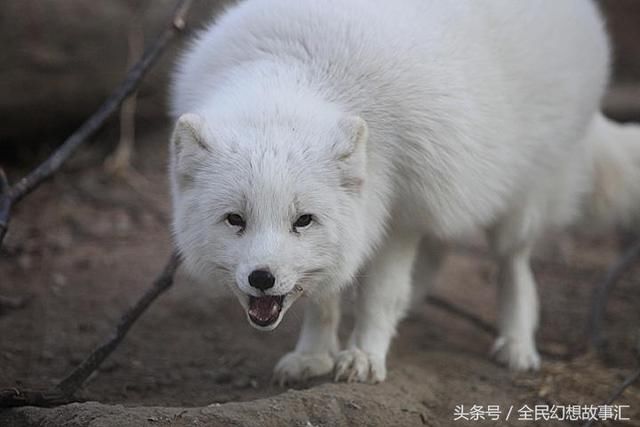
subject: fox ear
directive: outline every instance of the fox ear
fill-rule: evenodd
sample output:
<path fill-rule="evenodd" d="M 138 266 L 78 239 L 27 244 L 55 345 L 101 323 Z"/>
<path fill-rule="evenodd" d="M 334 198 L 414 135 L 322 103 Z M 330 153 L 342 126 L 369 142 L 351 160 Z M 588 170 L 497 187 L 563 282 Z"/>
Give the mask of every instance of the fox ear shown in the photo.
<path fill-rule="evenodd" d="M 339 121 L 338 126 L 340 133 L 339 139 L 333 147 L 337 160 L 341 162 L 341 168 L 343 173 L 342 180 L 342 186 L 348 190 L 358 192 L 364 181 L 366 170 L 366 148 L 368 136 L 368 127 L 365 121 L 358 116 L 348 116 Z"/>
<path fill-rule="evenodd" d="M 174 129 L 171 139 L 170 150 L 170 165 L 172 173 L 180 190 L 187 188 L 193 181 L 194 172 L 201 162 L 203 154 L 211 151 L 211 148 L 204 142 L 205 126 L 204 119 L 196 114 L 188 113 L 179 117 Z"/>

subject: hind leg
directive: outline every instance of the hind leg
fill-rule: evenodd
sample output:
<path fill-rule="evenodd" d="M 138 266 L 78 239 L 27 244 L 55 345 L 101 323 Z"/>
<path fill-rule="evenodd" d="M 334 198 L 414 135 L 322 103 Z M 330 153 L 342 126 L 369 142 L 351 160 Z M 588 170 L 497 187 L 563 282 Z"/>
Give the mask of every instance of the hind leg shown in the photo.
<path fill-rule="evenodd" d="M 530 266 L 530 257 L 536 234 L 530 227 L 525 233 L 524 221 L 517 217 L 499 225 L 489 233 L 490 243 L 498 264 L 498 325 L 499 335 L 493 347 L 493 353 L 497 360 L 514 370 L 534 370 L 539 368 L 540 360 L 535 343 L 535 334 L 538 322 L 538 300 L 535 281 Z"/>
<path fill-rule="evenodd" d="M 413 284 L 411 309 L 417 309 L 424 306 L 425 299 L 433 289 L 444 264 L 449 248 L 447 244 L 441 240 L 430 236 L 425 236 L 421 241 L 418 248 L 413 267 L 412 280 Z"/>

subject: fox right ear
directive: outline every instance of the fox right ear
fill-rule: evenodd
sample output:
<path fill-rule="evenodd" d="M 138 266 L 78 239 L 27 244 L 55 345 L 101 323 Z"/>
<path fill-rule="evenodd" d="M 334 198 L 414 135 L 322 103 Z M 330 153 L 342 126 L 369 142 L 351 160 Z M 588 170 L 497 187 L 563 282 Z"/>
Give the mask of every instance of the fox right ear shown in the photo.
<path fill-rule="evenodd" d="M 182 190 L 189 186 L 193 180 L 194 172 L 202 160 L 203 153 L 210 152 L 210 148 L 205 142 L 205 123 L 203 118 L 196 114 L 188 113 L 179 117 L 171 138 L 170 151 L 170 163 L 172 172 L 177 181 L 178 187 Z"/>

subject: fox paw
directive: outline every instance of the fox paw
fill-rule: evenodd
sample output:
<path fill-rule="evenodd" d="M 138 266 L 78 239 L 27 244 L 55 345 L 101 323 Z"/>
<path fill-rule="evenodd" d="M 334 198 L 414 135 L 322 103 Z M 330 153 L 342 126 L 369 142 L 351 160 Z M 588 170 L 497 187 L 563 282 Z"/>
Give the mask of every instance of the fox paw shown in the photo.
<path fill-rule="evenodd" d="M 383 381 L 386 377 L 386 370 L 384 358 L 373 355 L 356 348 L 340 351 L 336 358 L 336 362 L 334 376 L 335 381 L 357 382 L 368 383 L 378 383 Z"/>
<path fill-rule="evenodd" d="M 540 357 L 533 342 L 529 342 L 526 340 L 519 340 L 511 338 L 499 337 L 495 342 L 492 350 L 492 354 L 497 361 L 507 366 L 512 370 L 517 371 L 523 371 L 538 370 L 540 366 Z"/>
<path fill-rule="evenodd" d="M 334 368 L 334 358 L 328 353 L 322 353 L 314 354 L 308 353 L 290 352 L 281 358 L 274 369 L 273 381 L 280 386 L 304 382 L 311 378 L 325 375 L 331 372 Z"/>

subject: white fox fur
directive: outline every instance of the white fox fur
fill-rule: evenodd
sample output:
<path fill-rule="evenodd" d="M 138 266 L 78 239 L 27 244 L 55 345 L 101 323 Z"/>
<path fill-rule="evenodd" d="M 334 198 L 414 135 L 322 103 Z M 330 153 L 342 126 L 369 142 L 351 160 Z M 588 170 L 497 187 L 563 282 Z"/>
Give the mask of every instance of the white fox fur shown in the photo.
<path fill-rule="evenodd" d="M 536 369 L 540 363 L 533 339 L 537 322 L 537 295 L 528 259 L 534 242 L 546 228 L 568 225 L 585 215 L 603 222 L 632 222 L 640 209 L 640 131 L 633 127 L 623 128 L 603 118 L 598 108 L 608 80 L 609 50 L 602 19 L 591 0 L 398 0 L 247 0 L 232 8 L 202 33 L 180 60 L 172 88 L 171 107 L 177 122 L 171 146 L 171 168 L 175 240 L 189 270 L 202 280 L 229 285 L 247 311 L 254 300 L 271 301 L 266 296 L 284 296 L 276 321 L 260 329 L 274 329 L 290 305 L 301 295 L 308 297 L 305 317 L 297 348 L 278 363 L 275 374 L 281 383 L 334 372 L 337 380 L 376 382 L 386 378 L 385 360 L 392 336 L 409 303 L 412 265 L 421 238 L 434 256 L 426 272 L 436 272 L 444 242 L 476 229 L 486 230 L 499 267 L 499 336 L 494 349 L 497 359 L 516 369 Z M 339 318 L 339 291 L 357 280 L 356 324 L 347 348 L 340 351 L 336 334 Z M 276 279 L 272 287 L 261 291 L 247 281 L 254 269 L 268 269 Z M 312 215 L 312 223 L 303 227 L 293 225 L 303 215 Z"/>

